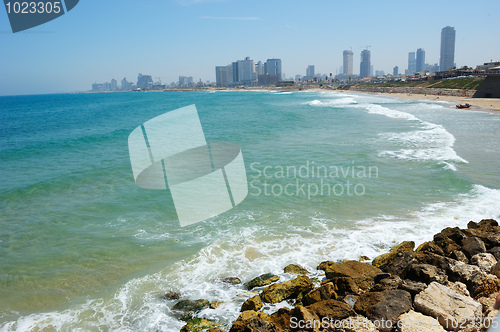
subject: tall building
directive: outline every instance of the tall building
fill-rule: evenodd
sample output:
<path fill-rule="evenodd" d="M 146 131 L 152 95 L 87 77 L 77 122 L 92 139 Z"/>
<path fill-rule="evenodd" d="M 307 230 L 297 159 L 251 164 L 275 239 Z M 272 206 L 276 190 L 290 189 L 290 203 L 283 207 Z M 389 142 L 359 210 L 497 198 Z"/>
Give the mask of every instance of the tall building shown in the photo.
<path fill-rule="evenodd" d="M 421 48 L 418 48 L 416 54 L 416 72 L 424 72 L 426 68 L 425 65 L 425 50 Z"/>
<path fill-rule="evenodd" d="M 454 28 L 450 26 L 447 26 L 442 29 L 441 34 L 440 62 L 440 71 L 444 71 L 454 67 L 455 44 L 455 40 L 456 32 Z"/>
<path fill-rule="evenodd" d="M 370 76 L 371 67 L 370 58 L 370 52 L 367 48 L 361 52 L 360 72 L 360 78 L 365 78 Z"/>
<path fill-rule="evenodd" d="M 257 73 L 255 69 L 255 65 L 253 60 L 249 57 L 246 57 L 245 60 L 239 60 L 232 63 L 233 73 L 233 82 L 239 84 L 250 85 L 257 82 Z"/>
<path fill-rule="evenodd" d="M 139 73 L 138 75 L 138 79 L 137 86 L 139 88 L 144 89 L 150 86 L 152 86 L 153 82 L 152 77 L 149 75 L 143 75 Z"/>
<path fill-rule="evenodd" d="M 179 76 L 179 86 L 189 86 L 193 85 L 193 77 Z"/>
<path fill-rule="evenodd" d="M 315 75 L 315 66 L 313 65 L 309 65 L 306 69 L 306 75 L 304 79 L 309 80 L 313 79 Z"/>
<path fill-rule="evenodd" d="M 400 67 L 396 66 L 393 68 L 393 76 L 398 76 L 399 74 L 399 68 Z"/>
<path fill-rule="evenodd" d="M 264 72 L 265 74 L 274 75 L 282 75 L 282 66 L 281 59 L 268 59 L 264 64 Z"/>
<path fill-rule="evenodd" d="M 346 51 L 343 51 L 343 68 L 342 74 L 347 75 L 352 75 L 353 73 L 353 52 L 349 50 L 344 50 Z"/>
<path fill-rule="evenodd" d="M 264 74 L 258 76 L 258 80 L 259 84 L 264 85 L 268 85 L 275 84 L 278 82 L 282 81 L 282 75 L 283 77 L 281 59 L 268 59 L 264 64 Z"/>
<path fill-rule="evenodd" d="M 415 52 L 409 52 L 408 57 L 408 73 L 409 75 L 413 75 L 416 71 L 416 61 Z"/>
<path fill-rule="evenodd" d="M 264 64 L 260 61 L 258 61 L 255 66 L 255 68 L 257 75 L 263 75 L 265 73 L 264 70 Z"/>
<path fill-rule="evenodd" d="M 216 66 L 216 85 L 220 87 L 227 86 L 228 86 L 229 82 L 228 81 L 228 66 Z"/>
<path fill-rule="evenodd" d="M 118 88 L 117 80 L 113 79 L 111 81 L 111 91 L 115 91 L 119 89 Z"/>

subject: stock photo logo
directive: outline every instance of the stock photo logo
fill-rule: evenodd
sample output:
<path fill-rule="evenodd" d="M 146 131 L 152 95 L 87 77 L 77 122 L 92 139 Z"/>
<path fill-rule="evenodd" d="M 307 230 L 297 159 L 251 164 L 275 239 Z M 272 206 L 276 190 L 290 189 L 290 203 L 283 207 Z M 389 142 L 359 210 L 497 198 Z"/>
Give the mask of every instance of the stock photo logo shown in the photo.
<path fill-rule="evenodd" d="M 44 24 L 61 16 L 73 9 L 78 4 L 79 0 L 48 0 L 26 1 L 18 1 L 4 0 L 4 3 L 10 23 L 13 33 L 22 31 Z"/>
<path fill-rule="evenodd" d="M 160 115 L 146 122 L 132 131 L 128 139 L 129 154 L 133 173 L 136 184 L 140 187 L 146 189 L 170 190 L 179 221 L 181 227 L 196 223 L 218 215 L 233 208 L 244 200 L 248 193 L 248 186 L 246 172 L 242 152 L 238 145 L 226 142 L 217 142 L 207 143 L 195 105 L 189 105 Z"/>

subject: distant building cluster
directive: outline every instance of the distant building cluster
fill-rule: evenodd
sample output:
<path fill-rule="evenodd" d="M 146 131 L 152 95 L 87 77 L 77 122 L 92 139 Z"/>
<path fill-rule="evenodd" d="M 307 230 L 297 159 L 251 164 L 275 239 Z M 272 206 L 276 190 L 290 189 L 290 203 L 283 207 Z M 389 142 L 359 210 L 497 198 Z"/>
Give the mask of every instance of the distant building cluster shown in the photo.
<path fill-rule="evenodd" d="M 163 90 L 167 88 L 191 88 L 197 86 L 203 83 L 195 84 L 192 76 L 179 76 L 179 81 L 170 83 L 172 84 L 166 85 L 161 83 L 161 77 L 155 77 L 159 80 L 154 83 L 152 75 L 145 75 L 138 73 L 137 83 L 130 82 L 125 78 L 122 79 L 120 87 L 117 83 L 119 83 L 114 79 L 111 80 L 111 83 L 108 82 L 104 83 L 96 83 L 92 84 L 92 92 L 104 92 L 127 91 L 156 90 Z"/>
<path fill-rule="evenodd" d="M 282 60 L 275 58 L 267 59 L 264 63 L 260 61 L 256 62 L 249 57 L 235 61 L 227 65 L 215 66 L 216 82 L 195 82 L 192 76 L 179 76 L 178 81 L 167 84 L 161 84 L 161 77 L 156 77 L 156 83 L 151 75 L 138 74 L 137 83 L 128 82 L 126 78 L 122 80 L 120 86 L 114 78 L 109 82 L 92 84 L 92 91 L 96 92 L 119 91 L 138 91 L 176 89 L 186 89 L 210 86 L 215 87 L 241 87 L 274 85 L 279 86 L 322 84 L 347 84 L 363 82 L 379 82 L 388 80 L 418 80 L 422 79 L 454 77 L 458 75 L 482 75 L 486 73 L 498 72 L 500 63 L 492 61 L 479 66 L 475 70 L 466 66 L 456 69 L 455 58 L 455 48 L 456 30 L 450 26 L 445 26 L 441 32 L 441 42 L 439 63 L 430 64 L 426 62 L 426 53 L 423 47 L 408 53 L 408 60 L 407 69 L 402 69 L 398 66 L 394 66 L 391 73 L 386 73 L 382 70 L 374 70 L 371 54 L 368 46 L 360 52 L 359 74 L 354 74 L 354 54 L 352 50 L 344 50 L 342 54 L 343 58 L 342 65 L 333 77 L 332 73 L 324 75 L 316 72 L 315 65 L 308 65 L 305 69 L 305 76 L 298 74 L 293 78 L 286 79 L 282 69 Z"/>
<path fill-rule="evenodd" d="M 249 57 L 247 57 L 243 60 L 238 60 L 226 66 L 215 66 L 216 78 L 216 84 L 218 87 L 239 86 L 271 85 L 282 81 L 283 76 L 282 69 L 282 63 L 281 59 L 269 59 L 263 64 L 260 60 L 256 63 Z"/>

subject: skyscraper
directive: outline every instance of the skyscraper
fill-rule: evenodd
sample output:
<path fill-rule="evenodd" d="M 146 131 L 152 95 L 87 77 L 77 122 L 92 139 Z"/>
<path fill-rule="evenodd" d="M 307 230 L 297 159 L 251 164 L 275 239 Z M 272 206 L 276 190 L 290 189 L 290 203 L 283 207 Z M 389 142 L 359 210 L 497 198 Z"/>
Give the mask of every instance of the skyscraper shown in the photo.
<path fill-rule="evenodd" d="M 342 74 L 347 75 L 352 75 L 353 73 L 353 52 L 349 50 L 345 50 L 344 52 L 343 50 L 343 70 Z"/>
<path fill-rule="evenodd" d="M 408 57 L 408 73 L 409 75 L 413 75 L 416 71 L 416 63 L 415 52 L 409 52 Z"/>
<path fill-rule="evenodd" d="M 306 74 L 305 79 L 310 80 L 312 80 L 314 78 L 315 72 L 315 66 L 313 65 L 309 65 L 306 70 Z"/>
<path fill-rule="evenodd" d="M 400 67 L 396 66 L 393 68 L 393 76 L 398 76 L 399 74 L 399 68 Z"/>
<path fill-rule="evenodd" d="M 425 70 L 425 53 L 424 49 L 420 48 L 418 48 L 416 54 L 416 72 L 424 72 Z"/>
<path fill-rule="evenodd" d="M 370 75 L 371 66 L 370 59 L 370 51 L 367 49 L 366 49 L 361 52 L 360 75 L 360 79 L 361 78 L 369 77 Z"/>
<path fill-rule="evenodd" d="M 274 75 L 279 75 L 281 78 L 282 72 L 282 68 L 281 59 L 268 59 L 264 64 L 264 72 L 265 74 Z"/>
<path fill-rule="evenodd" d="M 454 28 L 450 26 L 447 26 L 442 29 L 441 34 L 440 62 L 440 71 L 444 71 L 454 67 L 455 43 L 455 37 L 456 33 Z"/>

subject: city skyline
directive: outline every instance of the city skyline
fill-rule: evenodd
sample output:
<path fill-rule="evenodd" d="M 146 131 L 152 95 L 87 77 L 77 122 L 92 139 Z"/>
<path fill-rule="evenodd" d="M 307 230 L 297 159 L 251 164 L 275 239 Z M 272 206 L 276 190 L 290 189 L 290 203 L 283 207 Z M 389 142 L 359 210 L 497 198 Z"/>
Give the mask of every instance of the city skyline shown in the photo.
<path fill-rule="evenodd" d="M 255 59 L 281 59 L 283 63 L 282 71 L 289 77 L 305 74 L 306 66 L 314 64 L 316 72 L 340 74 L 338 70 L 343 64 L 343 51 L 351 49 L 354 55 L 353 68 L 356 75 L 360 64 L 360 53 L 369 45 L 373 70 L 390 73 L 397 65 L 401 74 L 407 68 L 407 52 L 421 48 L 425 50 L 425 61 L 431 65 L 440 63 L 441 31 L 445 26 L 454 26 L 456 33 L 454 62 L 459 66 L 475 66 L 488 61 L 500 61 L 500 45 L 491 40 L 491 31 L 499 31 L 500 24 L 493 16 L 500 8 L 498 1 L 481 1 L 482 18 L 472 25 L 459 18 L 466 1 L 421 2 L 430 11 L 417 18 L 406 15 L 411 5 L 395 1 L 363 1 L 359 4 L 322 1 L 311 3 L 276 1 L 271 4 L 259 0 L 251 4 L 227 0 L 181 0 L 163 3 L 150 0 L 138 2 L 112 0 L 100 3 L 82 2 L 67 15 L 38 27 L 15 34 L 11 32 L 5 10 L 0 10 L 0 43 L 2 50 L 0 57 L 0 95 L 68 92 L 88 90 L 91 83 L 123 78 L 132 79 L 140 72 L 161 78 L 162 83 L 176 82 L 179 76 L 192 76 L 195 82 L 216 81 L 215 66 L 228 63 L 249 55 Z M 359 5 L 365 9 L 358 14 Z"/>

